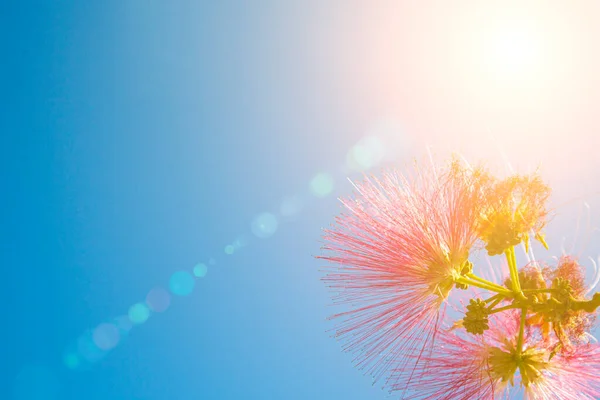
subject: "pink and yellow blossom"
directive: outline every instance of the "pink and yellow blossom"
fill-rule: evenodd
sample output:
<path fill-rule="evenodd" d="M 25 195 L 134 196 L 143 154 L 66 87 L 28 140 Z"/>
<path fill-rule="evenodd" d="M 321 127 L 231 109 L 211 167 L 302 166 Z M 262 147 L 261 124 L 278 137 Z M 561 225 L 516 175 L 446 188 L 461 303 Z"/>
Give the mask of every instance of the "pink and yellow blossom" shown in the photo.
<path fill-rule="evenodd" d="M 542 339 L 536 329 L 525 330 L 521 352 L 516 352 L 519 333 L 519 312 L 494 315 L 490 322 L 490 329 L 482 336 L 473 336 L 462 330 L 447 331 L 440 334 L 428 357 L 423 358 L 411 377 L 413 381 L 411 398 L 418 399 L 444 400 L 459 399 L 469 400 L 492 399 L 511 399 L 521 395 L 526 399 L 537 400 L 592 400 L 600 396 L 600 345 L 588 343 L 563 353 L 553 355 L 552 344 Z M 404 382 L 408 379 L 406 371 L 402 371 L 400 382 Z"/>
<path fill-rule="evenodd" d="M 600 292 L 587 298 L 583 266 L 573 257 L 562 256 L 555 267 L 542 267 L 535 261 L 519 268 L 514 247 L 522 243 L 528 254 L 530 235 L 548 248 L 541 230 L 546 227 L 550 189 L 537 174 L 511 176 L 500 180 L 480 168 L 473 168 L 454 161 L 444 167 L 415 167 L 409 175 L 388 170 L 381 178 L 372 177 L 355 184 L 356 197 L 342 200 L 345 211 L 326 232 L 323 259 L 329 262 L 324 280 L 331 291 L 334 302 L 344 309 L 331 318 L 336 322 L 335 335 L 343 344 L 343 348 L 354 355 L 356 365 L 378 379 L 385 378 L 384 385 L 414 399 L 508 399 L 520 394 L 528 399 L 540 400 L 565 399 L 593 399 L 600 395 L 600 345 L 593 343 L 591 330 L 596 320 L 595 311 L 600 305 Z M 495 274 L 475 271 L 472 260 L 483 247 L 489 256 L 504 255 L 507 280 L 498 283 L 484 278 Z M 456 316 L 455 304 L 447 302 L 455 289 L 472 289 L 463 293 L 461 318 Z M 453 329 L 441 329 L 449 321 Z"/>
<path fill-rule="evenodd" d="M 440 306 L 454 287 L 456 278 L 464 274 L 469 253 L 477 238 L 484 179 L 481 171 L 466 169 L 454 163 L 445 168 L 427 168 L 415 167 L 413 175 L 405 176 L 395 172 L 386 172 L 380 180 L 373 177 L 355 185 L 358 194 L 355 198 L 341 201 L 348 211 L 337 218 L 335 226 L 325 232 L 325 254 L 322 258 L 330 262 L 324 280 L 330 288 L 336 303 L 348 306 L 349 310 L 333 316 L 337 323 L 336 336 L 344 341 L 344 349 L 356 355 L 356 364 L 378 378 L 405 361 L 407 355 L 420 351 L 422 338 L 427 343 L 432 342 L 441 317 Z"/>

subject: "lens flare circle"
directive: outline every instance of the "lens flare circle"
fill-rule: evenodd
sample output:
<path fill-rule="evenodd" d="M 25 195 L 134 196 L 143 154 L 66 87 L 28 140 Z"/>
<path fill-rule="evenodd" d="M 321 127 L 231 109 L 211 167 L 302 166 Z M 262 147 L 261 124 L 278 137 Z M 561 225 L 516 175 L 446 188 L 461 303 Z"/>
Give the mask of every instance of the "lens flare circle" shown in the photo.
<path fill-rule="evenodd" d="M 105 351 L 109 350 L 113 348 L 118 344 L 120 340 L 120 336 L 119 329 L 114 324 L 108 323 L 102 323 L 93 331 L 92 336 L 94 342 L 98 348 Z"/>
<path fill-rule="evenodd" d="M 189 272 L 185 271 L 177 271 L 170 277 L 169 287 L 172 293 L 179 296 L 188 296 L 194 291 L 195 281 L 193 277 Z"/>
<path fill-rule="evenodd" d="M 168 292 L 164 289 L 160 287 L 156 287 L 149 292 L 146 297 L 146 303 L 150 309 L 154 312 L 160 313 L 166 311 L 170 304 L 170 296 Z"/>
<path fill-rule="evenodd" d="M 272 236 L 277 230 L 278 226 L 278 220 L 276 216 L 270 213 L 266 212 L 261 214 L 254 218 L 251 225 L 251 229 L 254 235 L 262 239 L 268 238 Z"/>
<path fill-rule="evenodd" d="M 376 166 L 384 159 L 385 153 L 385 148 L 383 143 L 377 136 L 367 136 L 362 139 L 354 146 L 350 150 L 347 155 L 347 164 L 350 169 L 357 171 L 364 171 Z"/>
<path fill-rule="evenodd" d="M 72 352 L 69 352 L 63 355 L 63 362 L 67 368 L 72 369 L 72 370 L 77 369 L 80 365 L 81 362 L 78 355 L 77 354 Z"/>
<path fill-rule="evenodd" d="M 332 193 L 334 186 L 334 181 L 333 177 L 329 174 L 324 172 L 320 172 L 310 181 L 310 187 L 311 193 L 315 196 L 320 198 L 325 197 Z"/>
<path fill-rule="evenodd" d="M 203 263 L 199 263 L 194 267 L 193 272 L 196 277 L 201 278 L 205 277 L 208 271 L 208 267 Z"/>
<path fill-rule="evenodd" d="M 134 324 L 141 324 L 147 321 L 150 315 L 150 309 L 145 304 L 141 303 L 136 303 L 130 307 L 128 314 L 130 321 Z"/>
<path fill-rule="evenodd" d="M 133 324 L 131 320 L 128 315 L 123 315 L 116 317 L 113 321 L 114 325 L 118 328 L 119 332 L 119 333 L 122 338 L 126 336 L 133 327 Z"/>

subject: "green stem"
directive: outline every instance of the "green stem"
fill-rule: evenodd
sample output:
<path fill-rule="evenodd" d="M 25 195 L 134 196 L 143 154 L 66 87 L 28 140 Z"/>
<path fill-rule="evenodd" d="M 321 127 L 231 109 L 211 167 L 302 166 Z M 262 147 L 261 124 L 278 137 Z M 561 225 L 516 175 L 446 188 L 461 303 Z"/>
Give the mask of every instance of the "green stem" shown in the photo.
<path fill-rule="evenodd" d="M 489 314 L 492 314 L 508 310 L 520 308 L 520 306 L 512 304 L 510 305 L 509 305 L 495 309 L 489 311 Z"/>
<path fill-rule="evenodd" d="M 476 275 L 472 273 L 469 273 L 465 275 L 465 276 L 476 281 L 484 283 L 488 285 L 496 288 L 499 290 L 506 290 L 506 288 L 493 282 L 487 280 Z"/>
<path fill-rule="evenodd" d="M 491 297 L 484 301 L 487 303 L 495 301 L 499 299 L 500 300 L 502 299 L 502 295 L 498 294 L 495 295 Z"/>
<path fill-rule="evenodd" d="M 600 293 L 595 293 L 592 299 L 588 301 L 571 301 L 571 305 L 572 309 L 576 311 L 583 310 L 589 313 L 593 313 L 600 305 Z"/>
<path fill-rule="evenodd" d="M 522 310 L 521 308 L 521 317 L 520 322 L 519 333 L 517 341 L 517 354 L 519 357 L 522 353 L 524 330 L 525 323 L 526 321 L 527 309 L 523 308 Z"/>
<path fill-rule="evenodd" d="M 511 280 L 513 291 L 519 297 L 523 299 L 525 297 L 521 288 L 516 261 L 514 246 L 512 246 L 505 250 L 505 255 L 508 263 Z"/>
<path fill-rule="evenodd" d="M 489 305 L 488 310 L 493 310 L 493 308 L 499 304 L 504 298 L 503 296 L 499 295 L 496 296 L 500 296 L 496 299 Z"/>
<path fill-rule="evenodd" d="M 500 287 L 497 285 L 491 285 L 487 283 L 474 280 L 468 278 L 464 276 L 459 277 L 455 278 L 454 282 L 472 286 L 478 287 L 492 292 L 502 294 L 508 297 L 512 297 L 513 293 L 507 289 Z"/>

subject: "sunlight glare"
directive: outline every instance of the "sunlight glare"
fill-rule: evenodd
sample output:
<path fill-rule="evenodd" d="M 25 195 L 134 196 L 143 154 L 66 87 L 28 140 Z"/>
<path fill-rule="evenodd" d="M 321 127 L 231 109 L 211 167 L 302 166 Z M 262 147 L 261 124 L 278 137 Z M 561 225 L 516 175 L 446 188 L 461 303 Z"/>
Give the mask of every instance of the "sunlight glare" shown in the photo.
<path fill-rule="evenodd" d="M 533 21 L 519 20 L 506 20 L 498 23 L 489 28 L 483 38 L 485 64 L 489 73 L 497 78 L 510 79 L 521 79 L 530 77 L 542 68 L 542 42 L 540 32 L 536 31 Z"/>

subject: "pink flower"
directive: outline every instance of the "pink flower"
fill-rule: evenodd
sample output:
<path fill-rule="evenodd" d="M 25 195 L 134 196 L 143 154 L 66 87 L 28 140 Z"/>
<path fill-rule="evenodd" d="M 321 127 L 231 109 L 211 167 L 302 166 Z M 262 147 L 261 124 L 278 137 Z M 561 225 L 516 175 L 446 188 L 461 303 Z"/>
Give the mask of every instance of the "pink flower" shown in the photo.
<path fill-rule="evenodd" d="M 573 348 L 570 353 L 561 353 L 550 360 L 548 368 L 542 372 L 542 379 L 534 383 L 525 391 L 531 400 L 548 400 L 552 399 L 561 400 L 592 400 L 600 397 L 600 346 L 596 344 L 585 344 Z"/>
<path fill-rule="evenodd" d="M 421 358 L 415 371 L 411 371 L 413 384 L 410 398 L 447 400 L 456 399 L 512 399 L 519 395 L 532 400 L 592 400 L 600 396 L 600 346 L 596 344 L 586 344 L 575 347 L 568 353 L 563 352 L 556 354 L 552 353 L 553 344 L 542 339 L 538 328 L 529 328 L 524 332 L 523 349 L 519 356 L 516 355 L 520 311 L 494 315 L 490 320 L 490 329 L 481 336 L 470 335 L 461 330 L 441 333 L 428 357 Z M 400 377 L 407 380 L 407 372 L 400 370 Z"/>
<path fill-rule="evenodd" d="M 336 225 L 325 233 L 324 259 L 330 261 L 324 281 L 330 286 L 335 303 L 345 306 L 347 310 L 333 316 L 337 322 L 336 335 L 344 344 L 344 349 L 354 354 L 357 366 L 372 374 L 376 380 L 385 375 L 389 385 L 394 386 L 394 377 L 389 374 L 403 365 L 408 372 L 411 368 L 406 361 L 416 360 L 434 340 L 443 313 L 440 307 L 455 284 L 455 277 L 463 275 L 469 252 L 478 237 L 478 219 L 480 215 L 485 177 L 480 170 L 467 170 L 455 162 L 445 168 L 415 168 L 412 176 L 404 176 L 394 172 L 385 173 L 382 179 L 372 178 L 356 185 L 357 197 L 341 201 L 348 211 L 336 219 Z"/>

